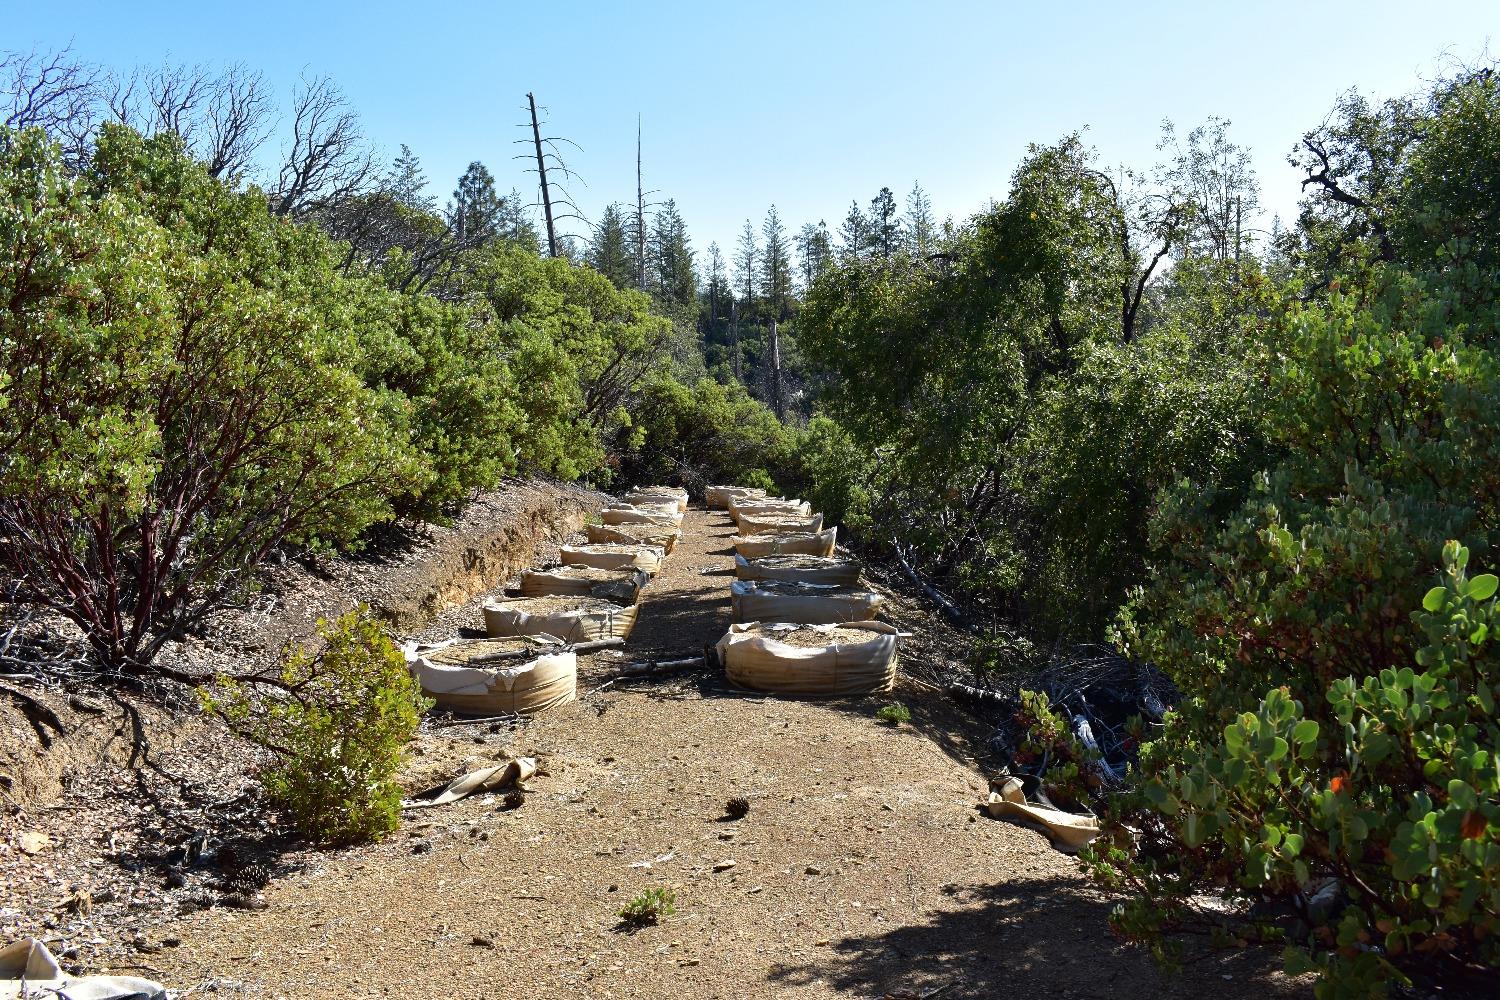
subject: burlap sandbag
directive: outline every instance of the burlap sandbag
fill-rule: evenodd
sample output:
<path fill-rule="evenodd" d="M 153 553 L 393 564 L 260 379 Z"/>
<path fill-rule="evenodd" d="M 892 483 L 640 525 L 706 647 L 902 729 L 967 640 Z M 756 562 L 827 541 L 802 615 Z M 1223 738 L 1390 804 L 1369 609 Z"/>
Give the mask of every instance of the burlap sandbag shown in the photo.
<path fill-rule="evenodd" d="M 494 599 L 482 606 L 482 617 L 487 634 L 492 637 L 531 635 L 549 635 L 570 643 L 591 642 L 611 638 L 627 638 L 634 626 L 639 605 L 620 605 L 608 600 L 588 597 Z"/>
<path fill-rule="evenodd" d="M 986 805 L 988 812 L 993 818 L 1010 820 L 1039 829 L 1047 835 L 1058 849 L 1067 853 L 1076 853 L 1098 836 L 1101 831 L 1100 822 L 1092 815 L 1070 813 L 1026 801 L 1020 780 L 1010 778 L 1002 784 L 999 790 L 990 792 Z"/>
<path fill-rule="evenodd" d="M 824 624 L 873 620 L 886 600 L 879 594 L 854 588 L 802 582 L 776 581 L 736 581 L 731 584 L 732 621 L 736 623 L 755 622 L 781 622 L 811 624 Z"/>
<path fill-rule="evenodd" d="M 686 490 L 679 487 L 655 486 L 633 488 L 622 498 L 628 503 L 636 505 L 671 501 L 679 512 L 688 510 L 689 496 Z"/>
<path fill-rule="evenodd" d="M 446 643 L 425 647 L 409 644 L 403 647 L 409 669 L 425 693 L 441 707 L 464 714 L 479 715 L 517 714 L 531 715 L 576 699 L 577 656 L 549 638 L 519 636 L 510 638 Z M 474 660 L 512 652 L 526 652 L 526 658 L 505 660 L 488 664 Z"/>
<path fill-rule="evenodd" d="M 779 498 L 772 499 L 738 500 L 731 500 L 728 508 L 732 517 L 773 515 L 780 516 L 810 516 L 812 512 L 811 504 L 805 501 Z"/>
<path fill-rule="evenodd" d="M 633 604 L 638 602 L 640 590 L 649 582 L 650 576 L 645 571 L 634 568 L 615 570 L 582 565 L 566 565 L 544 569 L 522 571 L 519 592 L 524 596 L 590 596 L 610 599 L 622 604 Z"/>
<path fill-rule="evenodd" d="M 644 544 L 661 547 L 665 553 L 670 554 L 680 538 L 680 532 L 668 527 L 646 524 L 617 525 L 589 524 L 585 529 L 588 543 Z"/>
<path fill-rule="evenodd" d="M 710 509 L 728 509 L 731 500 L 742 500 L 764 499 L 767 491 L 765 489 L 739 486 L 715 486 L 711 485 L 706 488 L 705 497 L 706 506 Z"/>
<path fill-rule="evenodd" d="M 682 528 L 683 516 L 680 512 L 665 512 L 659 508 L 645 508 L 623 505 L 606 507 L 600 511 L 600 521 L 605 524 L 646 524 L 660 526 L 678 530 Z"/>
<path fill-rule="evenodd" d="M 861 570 L 859 562 L 851 559 L 805 555 L 777 555 L 751 559 L 735 554 L 736 577 L 741 580 L 780 580 L 848 586 L 859 584 Z"/>
<path fill-rule="evenodd" d="M 746 535 L 769 533 L 817 533 L 823 529 L 823 515 L 819 513 L 808 516 L 789 516 L 778 514 L 758 515 L 742 514 L 736 518 L 739 534 Z"/>
<path fill-rule="evenodd" d="M 758 623 L 734 624 L 716 646 L 717 652 L 731 682 L 754 689 L 778 693 L 817 696 L 852 695 L 888 691 L 894 683 L 897 663 L 897 629 L 882 622 L 857 622 L 840 625 L 808 626 Z M 869 632 L 867 641 L 830 641 L 825 645 L 792 645 L 775 637 L 800 630 Z"/>
<path fill-rule="evenodd" d="M 580 546 L 562 546 L 559 551 L 562 564 L 589 566 L 604 569 L 639 569 L 653 575 L 660 570 L 666 552 L 658 546 L 626 543 L 596 543 Z"/>
<path fill-rule="evenodd" d="M 0 948 L 0 1000 L 15 998 L 61 998 L 65 1000 L 168 1000 L 169 994 L 161 984 L 136 977 L 106 975 L 75 977 L 63 972 L 57 960 L 42 942 L 32 938 L 20 938 Z"/>
<path fill-rule="evenodd" d="M 731 540 L 737 554 L 749 559 L 780 554 L 801 554 L 831 557 L 836 547 L 836 528 L 829 528 L 817 533 L 735 535 Z"/>

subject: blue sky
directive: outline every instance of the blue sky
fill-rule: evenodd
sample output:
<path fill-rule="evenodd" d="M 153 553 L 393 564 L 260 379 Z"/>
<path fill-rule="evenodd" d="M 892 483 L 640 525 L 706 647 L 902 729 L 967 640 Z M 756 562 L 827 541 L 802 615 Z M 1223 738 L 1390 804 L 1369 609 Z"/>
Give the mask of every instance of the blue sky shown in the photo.
<path fill-rule="evenodd" d="M 1048 142 L 1082 126 L 1105 162 L 1147 168 L 1155 161 L 1160 122 L 1169 117 L 1184 131 L 1212 114 L 1231 119 L 1233 138 L 1252 149 L 1268 209 L 1289 215 L 1295 207 L 1298 177 L 1285 163 L 1286 152 L 1349 86 L 1379 97 L 1411 90 L 1455 60 L 1473 61 L 1500 32 L 1500 0 L 1365 0 L 1360 4 L 1286 3 L 923 2 L 601 3 L 337 3 L 266 0 L 254 4 L 0 0 L 0 50 L 72 45 L 80 57 L 122 68 L 142 63 L 242 61 L 263 71 L 284 100 L 302 72 L 335 77 L 360 112 L 370 139 L 389 154 L 405 141 L 422 157 L 435 193 L 445 198 L 468 161 L 483 159 L 504 189 L 534 185 L 512 158 L 528 89 L 550 110 L 554 130 L 584 147 L 570 162 L 587 183 L 574 191 L 590 218 L 609 201 L 633 199 L 636 116 L 643 118 L 646 185 L 676 199 L 700 253 L 714 239 L 728 252 L 745 218 L 759 219 L 773 202 L 790 228 L 822 218 L 835 228 L 854 198 L 864 204 L 882 184 L 902 195 L 919 179 L 940 215 L 966 216 L 1000 195 L 1028 142 Z"/>

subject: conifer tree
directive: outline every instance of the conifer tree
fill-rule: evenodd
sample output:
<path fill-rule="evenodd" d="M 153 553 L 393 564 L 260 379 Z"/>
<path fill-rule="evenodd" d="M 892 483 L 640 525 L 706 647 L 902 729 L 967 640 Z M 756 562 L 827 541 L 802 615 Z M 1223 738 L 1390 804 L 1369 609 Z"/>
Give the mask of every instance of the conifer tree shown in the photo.
<path fill-rule="evenodd" d="M 830 234 L 825 223 L 821 221 L 817 224 L 804 224 L 795 239 L 798 261 L 799 276 L 804 292 L 811 287 L 814 280 L 832 261 L 832 244 Z"/>
<path fill-rule="evenodd" d="M 762 227 L 764 242 L 761 255 L 760 286 L 762 295 L 770 309 L 772 317 L 779 320 L 785 317 L 792 288 L 791 249 L 782 223 L 773 204 L 769 209 Z"/>
<path fill-rule="evenodd" d="M 841 256 L 845 259 L 856 259 L 868 256 L 870 249 L 870 224 L 856 201 L 851 203 L 850 209 L 840 228 Z"/>
<path fill-rule="evenodd" d="M 871 250 L 887 260 L 901 247 L 901 221 L 898 215 L 897 204 L 893 194 L 888 187 L 882 187 L 876 196 L 872 199 L 868 221 Z"/>
<path fill-rule="evenodd" d="M 460 241 L 475 244 L 484 244 L 498 235 L 504 206 L 501 198 L 496 194 L 493 177 L 481 162 L 474 160 L 460 178 L 448 210 L 451 227 Z"/>
<path fill-rule="evenodd" d="M 930 200 L 919 183 L 915 183 L 907 196 L 905 216 L 903 221 L 908 251 L 915 255 L 922 256 L 927 254 L 935 243 L 936 235 L 936 225 L 932 212 Z"/>
<path fill-rule="evenodd" d="M 436 199 L 425 192 L 428 181 L 418 157 L 404 142 L 385 179 L 384 188 L 396 202 L 418 211 L 429 212 L 435 207 Z"/>
<path fill-rule="evenodd" d="M 585 254 L 585 259 L 588 264 L 618 287 L 624 289 L 635 285 L 635 266 L 624 215 L 617 203 L 605 207 Z"/>

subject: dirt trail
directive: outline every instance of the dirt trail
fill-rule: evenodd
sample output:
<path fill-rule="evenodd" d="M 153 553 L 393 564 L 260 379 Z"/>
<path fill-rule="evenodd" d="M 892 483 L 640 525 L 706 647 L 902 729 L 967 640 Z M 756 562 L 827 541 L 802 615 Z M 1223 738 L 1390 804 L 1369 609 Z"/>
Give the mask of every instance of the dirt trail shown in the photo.
<path fill-rule="evenodd" d="M 381 845 L 341 853 L 303 855 L 300 867 L 271 883 L 262 912 L 207 910 L 162 930 L 181 943 L 149 956 L 150 970 L 182 992 L 211 990 L 250 997 L 924 997 L 1203 995 L 1246 996 L 1293 990 L 1262 953 L 1204 955 L 1177 978 L 1160 977 L 1145 954 L 1115 943 L 1104 926 L 1108 905 L 1039 834 L 977 815 L 986 779 L 963 759 L 963 718 L 943 701 L 910 684 L 897 693 L 941 744 L 920 728 L 889 729 L 871 719 L 882 699 L 818 702 L 769 699 L 727 689 L 718 677 L 692 677 L 673 683 L 610 688 L 513 733 L 472 725 L 425 734 L 412 780 L 515 752 L 537 754 L 544 764 L 523 807 L 507 812 L 491 797 L 410 815 L 401 832 Z M 695 650 L 721 635 L 728 620 L 729 522 L 722 514 L 691 511 L 682 543 L 646 592 L 627 657 Z M 635 894 L 658 885 L 676 889 L 677 915 L 633 934 L 617 928 L 617 910 Z M 751 811 L 739 822 L 723 818 L 724 802 L 735 795 L 749 798 Z M 597 661 L 585 669 L 585 689 L 605 666 Z M 450 630 L 472 607 L 444 616 Z"/>

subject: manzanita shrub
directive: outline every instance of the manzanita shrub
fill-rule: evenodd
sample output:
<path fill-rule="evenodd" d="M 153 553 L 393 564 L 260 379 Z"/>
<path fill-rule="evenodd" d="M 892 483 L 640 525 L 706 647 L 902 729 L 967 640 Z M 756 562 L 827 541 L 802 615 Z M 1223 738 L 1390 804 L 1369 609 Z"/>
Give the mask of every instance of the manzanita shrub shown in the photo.
<path fill-rule="evenodd" d="M 204 696 L 206 706 L 218 712 L 238 734 L 271 754 L 259 777 L 270 799 L 298 831 L 317 842 L 341 844 L 378 839 L 395 830 L 400 820 L 401 790 L 395 779 L 408 745 L 417 733 L 421 715 L 429 705 L 399 652 L 366 607 L 360 607 L 331 622 L 319 622 L 321 649 L 301 647 L 289 651 L 273 693 L 226 679 L 217 693 Z"/>
<path fill-rule="evenodd" d="M 1183 890 L 1209 869 L 1240 895 L 1292 898 L 1303 911 L 1287 944 L 1288 970 L 1321 972 L 1320 997 L 1379 994 L 1388 982 L 1407 982 L 1413 970 L 1436 976 L 1496 966 L 1500 958 L 1500 782 L 1496 701 L 1500 680 L 1492 638 L 1500 577 L 1467 574 L 1468 550 L 1452 541 L 1444 548 L 1445 582 L 1427 592 L 1413 618 L 1425 640 L 1412 665 L 1393 665 L 1359 678 L 1343 677 L 1329 684 L 1319 705 L 1305 705 L 1281 686 L 1225 726 L 1221 738 L 1162 764 L 1140 788 L 1155 820 L 1153 839 L 1174 844 L 1185 862 L 1177 867 L 1105 846 L 1093 850 L 1094 869 L 1142 891 L 1114 914 L 1115 927 L 1128 936 L 1151 937 L 1184 911 Z"/>

